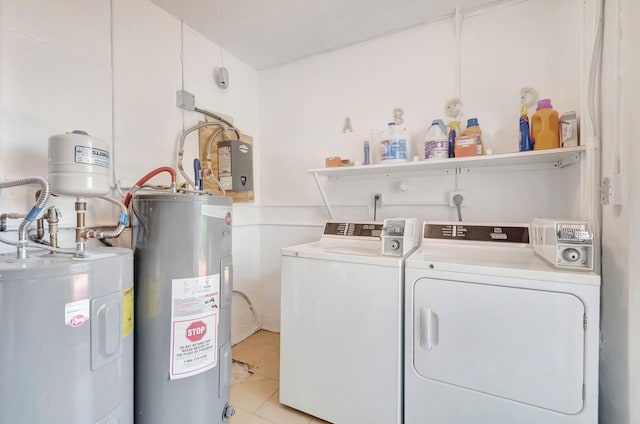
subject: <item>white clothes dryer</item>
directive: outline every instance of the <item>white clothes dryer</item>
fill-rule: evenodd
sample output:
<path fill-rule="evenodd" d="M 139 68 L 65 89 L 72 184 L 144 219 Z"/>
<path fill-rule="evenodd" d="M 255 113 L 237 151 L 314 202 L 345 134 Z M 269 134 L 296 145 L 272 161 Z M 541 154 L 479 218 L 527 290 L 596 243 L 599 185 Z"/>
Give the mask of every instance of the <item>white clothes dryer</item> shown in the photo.
<path fill-rule="evenodd" d="M 404 424 L 597 424 L 598 388 L 599 301 L 600 277 L 593 272 L 558 270 L 534 254 L 529 244 L 529 225 L 496 225 L 426 222 L 422 247 L 407 259 L 405 270 L 405 383 Z"/>
<path fill-rule="evenodd" d="M 420 226 L 415 223 L 404 227 L 414 237 L 404 237 L 398 233 L 398 226 L 389 227 L 387 234 L 398 234 L 398 239 L 382 241 L 383 223 L 328 222 L 319 241 L 282 249 L 280 385 L 280 402 L 335 424 L 393 424 L 402 422 L 403 278 L 404 260 L 420 240 Z M 382 255 L 382 246 L 397 248 L 397 256 Z"/>

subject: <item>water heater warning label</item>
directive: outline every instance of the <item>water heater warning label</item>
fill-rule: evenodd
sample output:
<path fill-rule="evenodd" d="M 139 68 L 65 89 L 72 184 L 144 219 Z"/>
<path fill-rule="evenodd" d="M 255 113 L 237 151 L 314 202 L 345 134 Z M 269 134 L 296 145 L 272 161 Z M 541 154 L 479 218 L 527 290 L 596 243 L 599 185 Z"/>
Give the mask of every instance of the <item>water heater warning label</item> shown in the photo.
<path fill-rule="evenodd" d="M 220 295 L 220 274 L 210 276 L 182 279 L 173 279 L 172 284 L 171 339 L 170 372 L 170 379 L 175 379 L 187 377 L 201 373 L 216 366 L 217 360 L 218 319 Z"/>
<path fill-rule="evenodd" d="M 90 316 L 90 299 L 84 299 L 78 301 L 67 303 L 65 305 L 65 325 L 73 327 L 78 327 L 82 326 L 85 322 L 89 320 Z"/>
<path fill-rule="evenodd" d="M 130 334 L 134 327 L 134 287 L 132 286 L 123 291 L 123 328 L 122 337 L 125 338 Z"/>

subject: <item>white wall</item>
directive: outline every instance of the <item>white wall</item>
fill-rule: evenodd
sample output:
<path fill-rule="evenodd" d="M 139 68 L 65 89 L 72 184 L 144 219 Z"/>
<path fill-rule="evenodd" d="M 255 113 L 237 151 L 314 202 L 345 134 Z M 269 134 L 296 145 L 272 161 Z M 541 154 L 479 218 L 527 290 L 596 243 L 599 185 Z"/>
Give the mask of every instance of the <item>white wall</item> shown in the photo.
<path fill-rule="evenodd" d="M 319 237 L 319 226 L 326 218 L 313 178 L 304 170 L 324 167 L 324 158 L 331 156 L 362 160 L 363 140 L 371 140 L 372 129 L 385 127 L 396 107 L 404 108 L 405 125 L 411 129 L 415 155 L 432 120 L 444 117 L 445 103 L 455 96 L 455 32 L 452 18 L 368 42 L 259 72 L 262 152 L 260 156 L 263 206 L 278 206 L 278 224 L 283 225 L 306 215 L 307 237 L 299 237 L 300 232 L 263 230 L 263 258 L 271 257 L 276 262 L 280 247 Z M 581 94 L 582 0 L 531 0 L 509 3 L 465 16 L 462 27 L 460 96 L 464 104 L 463 120 L 478 116 L 487 147 L 498 153 L 517 151 L 521 87 L 535 87 L 542 97 L 550 97 L 558 111 L 580 110 Z M 493 221 L 528 222 L 534 216 L 582 217 L 579 194 L 580 178 L 579 165 L 564 169 L 524 170 L 520 169 L 474 170 L 456 177 L 450 174 L 434 173 L 418 176 L 352 177 L 322 182 L 331 201 L 336 205 L 335 216 L 341 219 L 373 219 L 372 202 L 373 193 L 382 193 L 384 206 L 377 214 L 377 219 L 399 215 L 417 216 L 421 219 L 456 219 L 455 211 L 448 206 L 427 206 L 428 202 L 448 202 L 450 191 L 456 189 L 465 191 L 464 219 L 468 221 Z M 280 287 L 279 266 L 265 259 L 263 265 L 265 291 L 272 299 L 269 310 L 275 310 Z M 264 318 L 267 328 L 279 329 L 278 313 L 271 319 Z M 342 133 L 345 117 L 350 117 L 354 133 Z M 401 182 L 407 182 L 408 191 L 398 189 Z M 401 206 L 418 202 L 424 206 Z M 534 31 L 536 23 L 545 30 Z"/>
<path fill-rule="evenodd" d="M 622 192 L 622 205 L 611 204 L 603 207 L 602 267 L 602 315 L 601 388 L 600 392 L 601 422 L 608 424 L 628 424 L 640 422 L 640 338 L 640 288 L 637 277 L 640 272 L 640 227 L 637 220 L 640 215 L 640 171 L 637 165 L 640 160 L 640 149 L 637 143 L 637 120 L 640 109 L 640 84 L 637 77 L 640 73 L 640 60 L 637 54 L 637 42 L 640 38 L 640 31 L 637 22 L 640 17 L 640 6 L 636 0 L 622 0 L 614 2 L 605 2 L 606 7 L 604 61 L 602 74 L 603 88 L 603 127 L 602 176 L 612 178 L 618 173 L 621 184 L 614 188 Z"/>
<path fill-rule="evenodd" d="M 212 73 L 220 58 L 218 47 L 184 25 L 184 33 L 181 22 L 147 0 L 98 0 L 89 2 L 77 0 L 0 0 L 0 179 L 47 174 L 47 140 L 49 136 L 80 128 L 110 143 L 115 157 L 115 177 L 127 187 L 156 166 L 175 164 L 176 142 L 183 129 L 196 123 L 201 115 L 182 111 L 175 106 L 175 92 L 182 87 L 195 94 L 197 106 L 233 116 L 240 129 L 256 138 L 259 132 L 257 71 L 227 53 L 224 57 L 231 76 L 231 87 L 224 92 L 215 85 Z M 252 219 L 241 212 L 236 214 L 234 234 L 235 288 L 252 294 L 259 281 L 259 244 L 255 243 L 257 231 L 243 225 Z M 0 210 L 22 212 L 31 207 L 34 187 L 1 190 L 5 197 L 0 200 Z M 114 209 L 91 201 L 87 225 L 112 225 L 115 221 Z M 72 227 L 75 223 L 72 199 L 56 199 L 55 203 L 64 211 L 62 226 Z M 255 324 L 250 316 L 244 325 L 234 331 L 233 340 L 243 339 Z M 197 155 L 197 134 L 187 138 L 186 162 Z M 234 298 L 235 313 L 247 312 L 246 306 Z M 70 232 L 63 232 L 63 242 L 72 241 Z M 1 251 L 13 251 L 4 244 Z"/>
<path fill-rule="evenodd" d="M 257 206 L 236 206 L 234 235 L 235 285 L 253 300 L 265 327 L 279 329 L 279 253 L 281 247 L 316 239 L 326 216 L 307 168 L 323 167 L 323 157 L 335 155 L 361 160 L 362 141 L 371 137 L 371 129 L 384 127 L 394 107 L 403 107 L 416 144 L 422 140 L 430 120 L 442 116 L 443 104 L 454 95 L 453 23 L 447 20 L 259 73 L 227 54 L 224 61 L 231 74 L 231 89 L 221 92 L 210 76 L 219 56 L 215 46 L 147 0 L 0 0 L 0 178 L 46 174 L 46 140 L 50 135 L 80 128 L 114 144 L 117 178 L 127 185 L 155 166 L 174 163 L 175 143 L 181 131 L 200 117 L 175 108 L 175 90 L 181 87 L 184 65 L 184 88 L 195 93 L 199 106 L 233 115 L 238 126 L 256 139 Z M 603 79 L 603 175 L 615 174 L 615 154 L 620 151 L 620 171 L 626 186 L 624 205 L 603 208 L 603 337 L 601 389 L 601 415 L 604 423 L 622 424 L 640 422 L 640 303 L 640 289 L 633 276 L 640 274 L 639 192 L 634 182 L 640 180 L 640 147 L 635 143 L 640 65 L 633 41 L 639 39 L 640 4 L 633 0 L 607 1 L 607 33 Z M 517 150 L 518 89 L 523 86 L 534 86 L 560 110 L 580 109 L 580 19 L 566 19 L 580 14 L 581 0 L 532 0 L 478 12 L 463 23 L 461 96 L 465 105 L 465 117 L 478 116 L 488 145 L 495 153 Z M 382 191 L 386 203 L 445 201 L 448 191 L 457 188 L 465 191 L 465 220 L 527 220 L 534 215 L 580 215 L 574 188 L 581 183 L 577 166 L 563 170 L 475 173 L 455 178 L 449 175 L 327 181 L 325 185 L 339 217 L 371 219 L 370 194 Z M 403 214 L 433 219 L 454 219 L 453 211 L 445 206 L 403 207 L 384 207 L 379 216 Z M 33 189 L 1 190 L 1 211 L 25 211 L 31 203 Z M 242 300 L 234 299 L 234 339 L 241 339 L 252 328 L 253 320 Z M 620 114 L 615 114 L 616 15 L 622 16 Z M 112 210 L 96 206 L 88 216 L 91 225 L 113 223 Z M 55 200 L 65 210 L 65 225 L 74 225 L 70 200 Z M 355 132 L 342 134 L 344 117 L 350 116 Z M 544 22 L 545 31 L 526 31 L 531 22 Z M 408 192 L 398 191 L 399 182 L 408 182 Z M 188 154 L 195 154 L 195 140 L 190 140 Z"/>

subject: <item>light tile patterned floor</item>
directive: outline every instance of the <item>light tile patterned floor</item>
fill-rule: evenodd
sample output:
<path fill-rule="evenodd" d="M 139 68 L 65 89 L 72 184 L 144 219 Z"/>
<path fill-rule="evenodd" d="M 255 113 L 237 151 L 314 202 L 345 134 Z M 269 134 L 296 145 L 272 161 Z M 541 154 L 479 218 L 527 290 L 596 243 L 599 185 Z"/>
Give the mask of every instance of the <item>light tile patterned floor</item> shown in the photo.
<path fill-rule="evenodd" d="M 232 351 L 233 365 L 233 379 L 231 389 L 231 403 L 236 407 L 236 415 L 230 420 L 231 424 L 330 424 L 324 421 L 283 405 L 279 403 L 279 352 L 280 345 L 279 334 L 261 330 L 233 347 Z"/>

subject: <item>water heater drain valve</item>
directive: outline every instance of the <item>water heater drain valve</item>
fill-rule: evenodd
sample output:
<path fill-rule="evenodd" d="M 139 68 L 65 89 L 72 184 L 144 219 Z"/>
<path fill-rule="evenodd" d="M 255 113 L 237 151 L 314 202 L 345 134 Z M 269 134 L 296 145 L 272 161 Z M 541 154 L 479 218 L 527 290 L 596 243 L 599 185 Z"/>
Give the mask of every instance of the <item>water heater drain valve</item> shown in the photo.
<path fill-rule="evenodd" d="M 223 419 L 225 420 L 229 420 L 235 415 L 236 411 L 234 406 L 228 403 L 227 403 L 224 408 L 223 415 Z"/>

